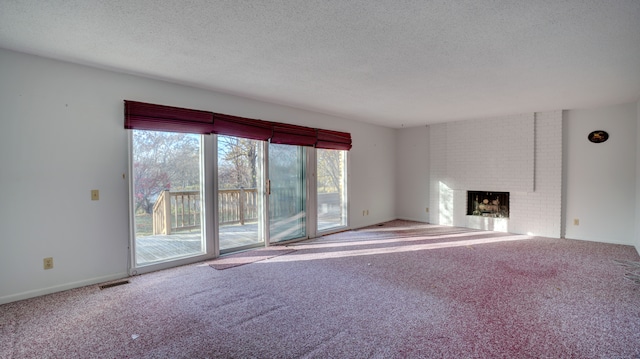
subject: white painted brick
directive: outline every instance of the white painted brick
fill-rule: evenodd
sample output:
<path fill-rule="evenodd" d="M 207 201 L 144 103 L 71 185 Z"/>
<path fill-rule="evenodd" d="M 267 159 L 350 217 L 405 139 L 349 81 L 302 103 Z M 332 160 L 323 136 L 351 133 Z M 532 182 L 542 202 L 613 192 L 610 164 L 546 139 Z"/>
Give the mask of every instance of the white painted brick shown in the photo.
<path fill-rule="evenodd" d="M 508 231 L 515 233 L 532 233 L 543 236 L 557 237 L 561 235 L 562 135 L 562 110 L 549 112 L 455 122 L 430 126 L 431 218 L 432 223 L 466 226 L 471 222 L 466 218 L 466 190 L 507 191 L 511 193 Z M 441 196 L 440 182 L 448 186 L 449 196 Z M 447 213 L 441 216 L 440 208 L 446 209 Z M 449 203 L 440 203 L 444 197 Z"/>

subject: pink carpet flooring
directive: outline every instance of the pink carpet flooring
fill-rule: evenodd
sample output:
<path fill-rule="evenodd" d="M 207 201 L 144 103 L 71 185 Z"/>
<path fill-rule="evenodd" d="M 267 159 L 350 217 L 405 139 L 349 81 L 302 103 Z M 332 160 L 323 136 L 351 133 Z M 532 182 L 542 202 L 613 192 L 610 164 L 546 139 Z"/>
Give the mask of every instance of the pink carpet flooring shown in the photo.
<path fill-rule="evenodd" d="M 477 231 L 395 220 L 381 225 L 289 245 L 290 253 L 225 270 L 214 270 L 206 262 L 128 278 L 131 283 L 101 290 L 95 285 L 0 306 L 0 358 L 640 358 L 640 285 L 624 277 L 628 270 L 615 261 L 640 261 L 635 249 L 628 246 Z"/>
<path fill-rule="evenodd" d="M 208 262 L 211 267 L 218 270 L 223 270 L 272 258 L 281 255 L 289 253 L 295 250 L 291 248 L 279 246 L 270 246 L 272 247 L 251 250 L 229 255 L 224 256 Z"/>

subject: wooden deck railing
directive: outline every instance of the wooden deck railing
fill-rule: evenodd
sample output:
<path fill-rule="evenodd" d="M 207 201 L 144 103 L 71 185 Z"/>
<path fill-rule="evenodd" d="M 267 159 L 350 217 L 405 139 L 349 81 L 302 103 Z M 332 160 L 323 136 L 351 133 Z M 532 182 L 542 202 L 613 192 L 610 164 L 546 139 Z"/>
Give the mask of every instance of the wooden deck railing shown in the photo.
<path fill-rule="evenodd" d="M 153 234 L 169 234 L 179 231 L 199 228 L 201 224 L 201 203 L 199 191 L 193 191 L 171 192 L 166 190 L 161 192 L 153 207 Z M 245 189 L 238 189 L 218 190 L 218 209 L 219 225 L 236 224 L 243 225 L 248 222 L 257 221 L 259 216 L 258 193 L 255 188 Z M 272 188 L 270 199 L 270 214 L 272 218 L 285 217 L 297 212 L 296 198 L 296 189 L 289 187 Z"/>
<path fill-rule="evenodd" d="M 153 213 L 153 234 L 170 234 L 176 231 L 196 229 L 200 227 L 201 202 L 199 191 L 191 191 L 171 192 L 165 189 L 160 195 L 154 204 Z"/>
<path fill-rule="evenodd" d="M 199 191 L 193 191 L 171 192 L 166 190 L 161 192 L 153 207 L 153 235 L 162 234 L 167 235 L 177 231 L 195 229 L 200 227 L 201 204 Z M 244 224 L 258 219 L 258 198 L 256 189 L 231 189 L 229 190 L 220 190 L 218 195 L 219 215 L 219 224 Z"/>
<path fill-rule="evenodd" d="M 218 221 L 220 225 L 238 223 L 243 225 L 247 222 L 258 221 L 258 198 L 256 189 L 241 189 L 218 190 Z"/>

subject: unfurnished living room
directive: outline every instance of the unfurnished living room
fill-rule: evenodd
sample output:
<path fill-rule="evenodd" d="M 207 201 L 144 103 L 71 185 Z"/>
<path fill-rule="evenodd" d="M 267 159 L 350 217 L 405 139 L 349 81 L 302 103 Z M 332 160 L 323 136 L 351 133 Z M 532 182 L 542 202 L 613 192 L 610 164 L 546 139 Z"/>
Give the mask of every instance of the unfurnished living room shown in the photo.
<path fill-rule="evenodd" d="M 640 1 L 284 1 L 0 1 L 0 358 L 640 358 Z"/>

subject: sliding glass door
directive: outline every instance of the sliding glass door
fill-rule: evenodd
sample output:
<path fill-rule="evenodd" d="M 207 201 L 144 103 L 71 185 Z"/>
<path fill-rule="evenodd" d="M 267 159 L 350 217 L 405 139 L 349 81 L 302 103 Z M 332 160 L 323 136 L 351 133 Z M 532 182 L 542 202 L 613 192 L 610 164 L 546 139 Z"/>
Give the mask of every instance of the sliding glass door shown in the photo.
<path fill-rule="evenodd" d="M 230 136 L 217 135 L 218 161 L 217 171 L 218 183 L 218 233 L 220 253 L 224 253 L 264 245 L 264 182 L 264 141 L 260 141 Z"/>
<path fill-rule="evenodd" d="M 198 257 L 229 253 L 274 243 L 307 238 L 317 233 L 333 231 L 347 226 L 346 165 L 346 151 L 315 149 L 311 147 L 277 144 L 238 137 L 218 135 L 206 138 L 201 135 L 158 131 L 131 130 L 132 209 L 133 213 L 132 267 L 135 272 L 144 267 L 145 271 Z M 205 188 L 216 188 L 216 192 L 205 196 Z M 207 150 L 216 156 L 207 160 Z M 207 168 L 206 163 L 218 164 Z M 209 151 L 211 145 L 218 151 Z M 205 202 L 210 202 L 208 212 Z"/>
<path fill-rule="evenodd" d="M 277 242 L 307 237 L 307 207 L 306 148 L 301 146 L 274 144 L 269 144 L 269 194 L 269 220 L 270 242 Z"/>
<path fill-rule="evenodd" d="M 132 153 L 134 248 L 135 268 L 205 254 L 203 229 L 204 197 L 203 192 L 202 135 L 155 131 L 133 130 L 132 135 Z"/>
<path fill-rule="evenodd" d="M 221 254 L 288 241 L 308 238 L 347 227 L 346 153 L 351 147 L 351 135 L 347 133 L 241 117 L 206 111 L 125 100 L 124 128 L 129 130 L 130 250 L 129 270 L 132 275 L 217 257 Z"/>

